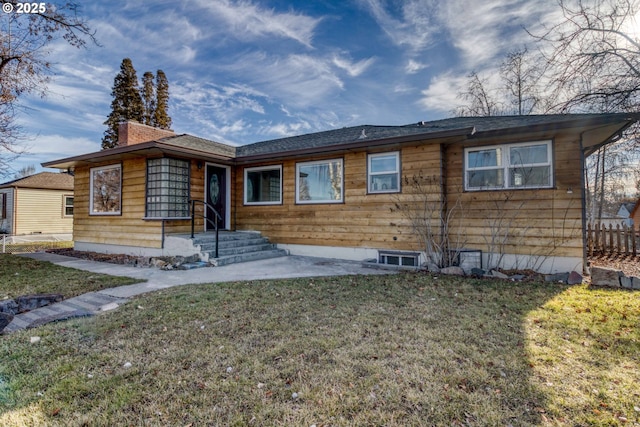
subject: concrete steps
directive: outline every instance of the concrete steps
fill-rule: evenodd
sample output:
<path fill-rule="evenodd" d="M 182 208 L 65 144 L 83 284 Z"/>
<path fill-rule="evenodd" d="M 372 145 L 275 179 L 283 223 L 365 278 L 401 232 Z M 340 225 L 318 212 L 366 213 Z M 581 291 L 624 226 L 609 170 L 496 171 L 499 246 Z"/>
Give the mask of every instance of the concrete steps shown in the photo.
<path fill-rule="evenodd" d="M 215 257 L 215 234 L 211 233 L 195 236 L 193 240 L 193 244 L 200 247 L 201 253 L 208 255 L 209 262 L 214 265 L 218 266 L 278 257 L 286 256 L 287 252 L 277 248 L 275 244 L 270 243 L 267 238 L 263 237 L 260 232 L 231 232 L 225 231 L 219 233 L 218 252 L 218 258 Z"/>

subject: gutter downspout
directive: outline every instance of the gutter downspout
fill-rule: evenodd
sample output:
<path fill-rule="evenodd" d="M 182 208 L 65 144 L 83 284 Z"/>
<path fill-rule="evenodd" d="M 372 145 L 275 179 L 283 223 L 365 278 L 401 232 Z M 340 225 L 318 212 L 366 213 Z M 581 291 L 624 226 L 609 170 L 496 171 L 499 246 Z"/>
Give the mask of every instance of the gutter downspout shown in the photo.
<path fill-rule="evenodd" d="M 587 233 L 586 229 L 587 223 L 586 200 L 586 150 L 583 143 L 584 135 L 587 131 L 580 132 L 579 144 L 580 148 L 581 174 L 581 215 L 582 219 L 581 223 L 582 227 L 583 255 L 583 274 L 589 273 L 589 270 L 587 266 L 588 261 L 587 246 Z M 592 153 L 596 151 L 600 148 L 611 143 L 614 143 L 621 139 L 623 132 L 633 123 L 628 123 L 628 124 L 600 144 L 598 144 L 596 150 L 593 150 Z"/>

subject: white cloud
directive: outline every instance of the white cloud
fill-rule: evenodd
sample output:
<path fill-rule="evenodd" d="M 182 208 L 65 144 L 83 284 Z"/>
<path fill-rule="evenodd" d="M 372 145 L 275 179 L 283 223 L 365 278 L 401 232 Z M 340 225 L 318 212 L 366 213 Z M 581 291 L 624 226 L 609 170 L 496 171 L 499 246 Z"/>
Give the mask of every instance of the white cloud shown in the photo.
<path fill-rule="evenodd" d="M 395 14 L 401 16 L 397 17 L 389 10 L 385 0 L 360 0 L 364 7 L 369 10 L 378 24 L 395 45 L 408 47 L 413 52 L 420 51 L 432 45 L 435 37 L 440 35 L 440 27 L 435 15 L 435 11 L 440 3 L 436 0 L 409 0 L 401 2 L 402 8 Z"/>
<path fill-rule="evenodd" d="M 405 67 L 405 71 L 409 74 L 414 74 L 419 72 L 423 70 L 424 69 L 428 68 L 428 64 L 425 64 L 417 61 L 413 59 L 409 59 Z"/>
<path fill-rule="evenodd" d="M 345 70 L 352 77 L 358 77 L 364 72 L 375 62 L 375 58 L 370 58 L 359 61 L 354 63 L 347 59 L 336 55 L 333 58 L 333 64 L 339 68 Z"/>
<path fill-rule="evenodd" d="M 304 54 L 291 54 L 285 57 L 270 57 L 263 53 L 251 53 L 233 59 L 231 65 L 224 68 L 238 78 L 250 81 L 252 86 L 260 87 L 265 93 L 269 93 L 273 99 L 280 101 L 285 99 L 287 106 L 307 107 L 325 100 L 328 95 L 344 88 L 344 83 L 334 72 L 332 61 Z"/>
<path fill-rule="evenodd" d="M 457 95 L 467 82 L 466 77 L 454 75 L 450 73 L 446 73 L 435 77 L 430 83 L 428 88 L 422 91 L 423 98 L 418 101 L 419 105 L 428 110 L 433 110 L 441 112 L 449 113 L 462 103 Z"/>
<path fill-rule="evenodd" d="M 234 2 L 226 0 L 213 1 L 207 0 L 199 0 L 197 3 L 211 12 L 211 19 L 222 20 L 234 37 L 243 40 L 255 40 L 267 36 L 273 36 L 293 40 L 307 47 L 312 47 L 314 29 L 323 18 L 314 18 L 293 12 L 281 13 L 260 6 L 249 1 L 242 1 Z"/>

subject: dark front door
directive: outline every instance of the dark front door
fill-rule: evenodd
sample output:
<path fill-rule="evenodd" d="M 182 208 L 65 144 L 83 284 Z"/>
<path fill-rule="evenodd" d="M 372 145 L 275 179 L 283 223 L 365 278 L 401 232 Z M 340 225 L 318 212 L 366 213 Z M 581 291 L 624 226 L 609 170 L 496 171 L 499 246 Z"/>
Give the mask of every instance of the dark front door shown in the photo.
<path fill-rule="evenodd" d="M 218 229 L 224 229 L 226 223 L 225 219 L 226 209 L 226 169 L 221 167 L 207 165 L 207 172 L 206 177 L 207 181 L 206 194 L 206 202 L 216 210 L 221 217 L 217 219 Z M 216 229 L 213 224 L 216 220 L 216 216 L 213 210 L 209 207 L 207 207 L 206 212 L 207 219 L 205 228 L 207 231 Z"/>

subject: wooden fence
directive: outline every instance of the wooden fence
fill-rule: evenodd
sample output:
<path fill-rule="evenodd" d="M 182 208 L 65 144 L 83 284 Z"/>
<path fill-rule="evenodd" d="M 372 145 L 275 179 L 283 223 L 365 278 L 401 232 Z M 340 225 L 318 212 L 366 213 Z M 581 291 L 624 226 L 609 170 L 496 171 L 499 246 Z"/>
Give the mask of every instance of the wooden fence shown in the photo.
<path fill-rule="evenodd" d="M 629 226 L 617 224 L 615 225 L 598 223 L 599 224 L 587 224 L 587 250 L 589 256 L 596 255 L 612 255 L 637 256 L 640 252 L 640 245 L 639 230 Z"/>

